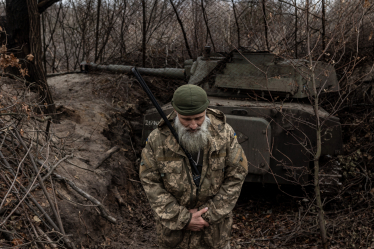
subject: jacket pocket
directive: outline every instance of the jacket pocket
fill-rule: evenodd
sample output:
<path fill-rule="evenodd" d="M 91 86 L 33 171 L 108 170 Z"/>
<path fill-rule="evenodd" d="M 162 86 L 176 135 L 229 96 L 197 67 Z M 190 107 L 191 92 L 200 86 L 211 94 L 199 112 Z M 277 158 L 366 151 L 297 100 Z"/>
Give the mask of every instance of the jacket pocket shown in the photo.
<path fill-rule="evenodd" d="M 182 196 L 183 194 L 184 189 L 183 178 L 184 174 L 183 173 L 183 163 L 182 158 L 181 160 L 171 161 L 163 161 L 159 163 L 160 173 L 163 180 L 164 186 L 167 191 L 177 197 L 178 196 Z"/>
<path fill-rule="evenodd" d="M 206 245 L 213 248 L 221 248 L 227 244 L 230 238 L 231 234 L 231 228 L 233 220 L 232 217 L 232 213 L 231 213 L 225 218 L 221 220 L 223 221 L 214 224 L 210 224 L 209 227 L 204 228 L 203 240 Z"/>
<path fill-rule="evenodd" d="M 222 184 L 224 179 L 225 169 L 225 159 L 227 159 L 223 156 L 219 157 L 212 157 L 210 161 L 211 163 L 211 167 L 210 178 L 211 184 L 210 191 L 211 191 L 210 195 L 216 195 L 218 192 Z"/>
<path fill-rule="evenodd" d="M 174 248 L 176 248 L 179 243 L 183 240 L 183 230 L 171 230 L 163 226 L 159 223 L 157 225 L 157 234 L 159 245 L 163 247 Z"/>

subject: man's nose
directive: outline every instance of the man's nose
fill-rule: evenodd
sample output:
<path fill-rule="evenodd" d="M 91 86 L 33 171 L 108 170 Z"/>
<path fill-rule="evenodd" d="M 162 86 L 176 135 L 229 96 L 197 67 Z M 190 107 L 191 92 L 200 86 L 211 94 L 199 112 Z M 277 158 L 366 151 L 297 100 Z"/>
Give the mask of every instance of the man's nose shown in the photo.
<path fill-rule="evenodd" d="M 195 130 L 196 130 L 198 126 L 196 122 L 194 121 L 193 120 L 189 126 L 190 129 Z"/>

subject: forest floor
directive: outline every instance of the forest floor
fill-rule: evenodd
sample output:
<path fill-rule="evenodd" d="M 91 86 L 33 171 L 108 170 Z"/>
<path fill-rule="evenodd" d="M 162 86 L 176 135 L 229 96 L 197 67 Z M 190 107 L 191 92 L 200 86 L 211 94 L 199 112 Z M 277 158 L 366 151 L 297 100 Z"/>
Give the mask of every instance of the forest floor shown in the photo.
<path fill-rule="evenodd" d="M 58 121 L 51 126 L 51 133 L 57 149 L 51 149 L 55 161 L 66 155 L 72 155 L 70 159 L 62 162 L 55 171 L 72 180 L 76 185 L 102 202 L 112 216 L 117 219 L 117 224 L 112 224 L 102 217 L 96 206 L 61 183 L 55 184 L 58 206 L 66 233 L 71 236 L 77 248 L 158 248 L 153 216 L 138 176 L 138 166 L 142 146 L 141 142 L 143 115 L 152 105 L 137 82 L 125 75 L 95 74 L 72 74 L 48 78 L 48 82 L 52 89 L 58 112 Z M 295 188 L 280 188 L 276 186 L 264 186 L 260 184 L 244 184 L 239 200 L 234 210 L 234 223 L 232 227 L 232 248 L 318 248 L 321 244 L 317 223 L 316 210 L 302 197 L 303 193 Z M 372 189 L 370 177 L 359 174 L 345 177 L 344 192 L 332 202 L 327 199 L 326 212 L 326 221 L 331 248 L 374 248 L 374 212 L 371 195 L 368 190 Z M 365 164 L 368 169 L 372 163 L 371 151 L 372 137 L 368 137 L 366 123 L 374 125 L 374 118 L 365 112 L 361 115 L 357 109 L 354 117 L 347 112 L 340 113 L 346 122 L 357 122 L 355 129 L 358 139 L 352 139 L 351 126 L 343 129 L 349 134 L 344 134 L 345 148 L 344 164 Z M 160 104 L 169 102 L 175 89 L 184 82 L 145 78 Z M 48 211 L 48 204 L 41 195 L 41 190 L 36 190 L 35 194 Z M 112 148 L 117 148 L 116 152 L 103 162 L 103 155 Z M 357 149 L 366 146 L 366 156 L 357 154 Z M 48 185 L 48 189 L 54 188 Z"/>

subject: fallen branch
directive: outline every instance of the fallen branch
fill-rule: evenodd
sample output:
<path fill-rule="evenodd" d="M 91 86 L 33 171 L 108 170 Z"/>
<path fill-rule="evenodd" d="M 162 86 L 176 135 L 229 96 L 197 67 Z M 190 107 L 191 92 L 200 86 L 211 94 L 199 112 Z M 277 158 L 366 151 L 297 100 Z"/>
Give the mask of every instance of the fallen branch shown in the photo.
<path fill-rule="evenodd" d="M 53 202 L 52 201 L 48 194 L 48 192 L 44 184 L 41 176 L 40 175 L 40 171 L 37 166 L 33 157 L 32 154 L 28 154 L 29 158 L 36 174 L 36 178 L 37 178 L 45 196 L 50 205 L 51 208 L 54 215 L 57 220 L 57 223 L 59 227 L 59 231 L 64 235 L 65 242 L 66 241 L 70 247 L 73 247 L 69 239 L 65 237 L 65 233 L 61 219 L 61 218 L 57 212 Z M 17 130 L 13 130 L 15 131 L 15 136 L 23 147 L 23 148 L 27 148 L 25 143 Z"/>
<path fill-rule="evenodd" d="M 48 234 L 45 234 L 39 226 L 36 226 L 36 229 L 37 231 L 41 236 L 42 237 L 47 241 L 48 241 L 52 248 L 58 248 L 58 246 L 46 235 Z"/>
<path fill-rule="evenodd" d="M 111 155 L 118 151 L 121 148 L 117 146 L 112 147 L 111 149 L 104 153 L 104 156 L 102 157 L 94 168 L 96 169 L 100 167 L 106 159 L 107 160 L 110 156 L 111 158 Z"/>
<path fill-rule="evenodd" d="M 102 203 L 100 202 L 95 198 L 85 192 L 81 189 L 75 185 L 75 183 L 68 179 L 62 176 L 57 174 L 58 173 L 53 173 L 53 175 L 55 179 L 60 181 L 64 181 L 73 189 L 82 196 L 87 199 L 93 203 L 97 205 L 101 212 L 101 216 L 108 220 L 109 221 L 115 224 L 117 222 L 115 218 L 111 216 Z"/>
<path fill-rule="evenodd" d="M 125 203 L 123 199 L 119 193 L 118 188 L 117 190 L 117 186 L 116 185 L 113 189 L 113 191 L 114 195 L 120 206 L 125 206 L 126 203 Z"/>
<path fill-rule="evenodd" d="M 57 167 L 59 164 L 65 160 L 70 157 L 73 157 L 72 153 L 71 155 L 68 155 L 63 158 L 56 163 L 55 165 L 50 168 L 48 172 L 42 179 L 43 182 L 50 176 Z M 39 188 L 39 184 L 35 184 L 32 188 L 31 191 L 35 190 L 38 186 Z M 43 163 L 38 160 L 37 161 L 38 163 L 42 165 L 44 165 Z"/>
<path fill-rule="evenodd" d="M 48 78 L 58 76 L 70 74 L 79 74 L 83 73 L 83 72 L 79 70 L 80 71 L 65 72 L 57 73 L 47 74 L 46 77 Z"/>
<path fill-rule="evenodd" d="M 37 244 L 38 244 L 40 248 L 44 248 L 44 245 L 39 241 L 38 240 L 39 236 L 40 238 L 39 234 L 38 234 L 36 229 L 29 216 L 27 211 L 26 210 L 25 205 L 23 202 L 22 207 L 24 212 L 27 219 L 28 220 L 33 232 L 34 232 L 36 245 Z M 19 196 L 16 197 L 19 199 Z M 31 233 L 30 234 L 31 236 Z"/>
<path fill-rule="evenodd" d="M 0 116 L 14 116 L 29 117 L 28 115 L 21 113 L 0 113 Z M 40 122 L 44 122 L 52 119 L 52 117 L 51 116 L 47 116 L 40 118 L 32 116 L 30 116 L 30 118 L 34 119 Z"/>
<path fill-rule="evenodd" d="M 4 230 L 0 229 L 1 234 L 2 233 L 15 234 L 15 232 Z"/>
<path fill-rule="evenodd" d="M 42 216 L 41 216 L 36 212 L 34 210 L 34 212 L 42 221 L 42 217 L 43 215 L 46 218 L 49 223 L 55 230 L 59 232 L 59 228 L 57 226 L 53 221 L 51 218 L 40 205 L 26 188 L 21 184 L 20 183 L 20 187 L 21 189 L 39 210 L 40 211 L 42 215 Z M 2 158 L 5 166 L 6 166 L 7 169 L 11 169 L 10 172 L 15 178 L 16 176 L 14 173 L 14 172 L 5 158 Z M 68 248 L 75 248 L 70 246 L 70 240 L 64 236 L 63 237 L 64 242 L 68 245 Z M 27 204 L 28 205 L 31 210 L 32 208 L 31 206 Z M 3 173 L 2 175 L 1 173 L 0 176 L 4 177 Z M 1 152 L 0 150 L 0 154 L 1 156 Z"/>
<path fill-rule="evenodd" d="M 85 170 L 95 173 L 95 171 L 85 168 L 79 166 L 75 164 L 68 160 L 66 160 L 68 164 L 69 163 L 71 165 L 72 165 L 83 170 Z M 87 164 L 84 160 L 83 162 L 86 164 Z"/>

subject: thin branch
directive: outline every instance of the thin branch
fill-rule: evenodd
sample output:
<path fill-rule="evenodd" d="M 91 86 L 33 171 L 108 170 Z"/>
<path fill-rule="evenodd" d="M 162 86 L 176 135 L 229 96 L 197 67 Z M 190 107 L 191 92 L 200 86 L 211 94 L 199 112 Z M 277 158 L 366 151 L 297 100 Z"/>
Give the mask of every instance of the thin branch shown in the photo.
<path fill-rule="evenodd" d="M 50 168 L 48 172 L 42 179 L 43 182 L 50 176 L 60 163 L 69 158 L 69 157 L 73 157 L 73 155 L 68 155 L 66 156 L 60 160 L 53 166 Z M 35 189 L 41 185 L 37 184 L 35 185 L 34 185 L 31 191 L 35 190 Z M 43 166 L 43 162 L 41 165 Z M 38 163 L 40 162 L 38 161 L 37 161 Z"/>

